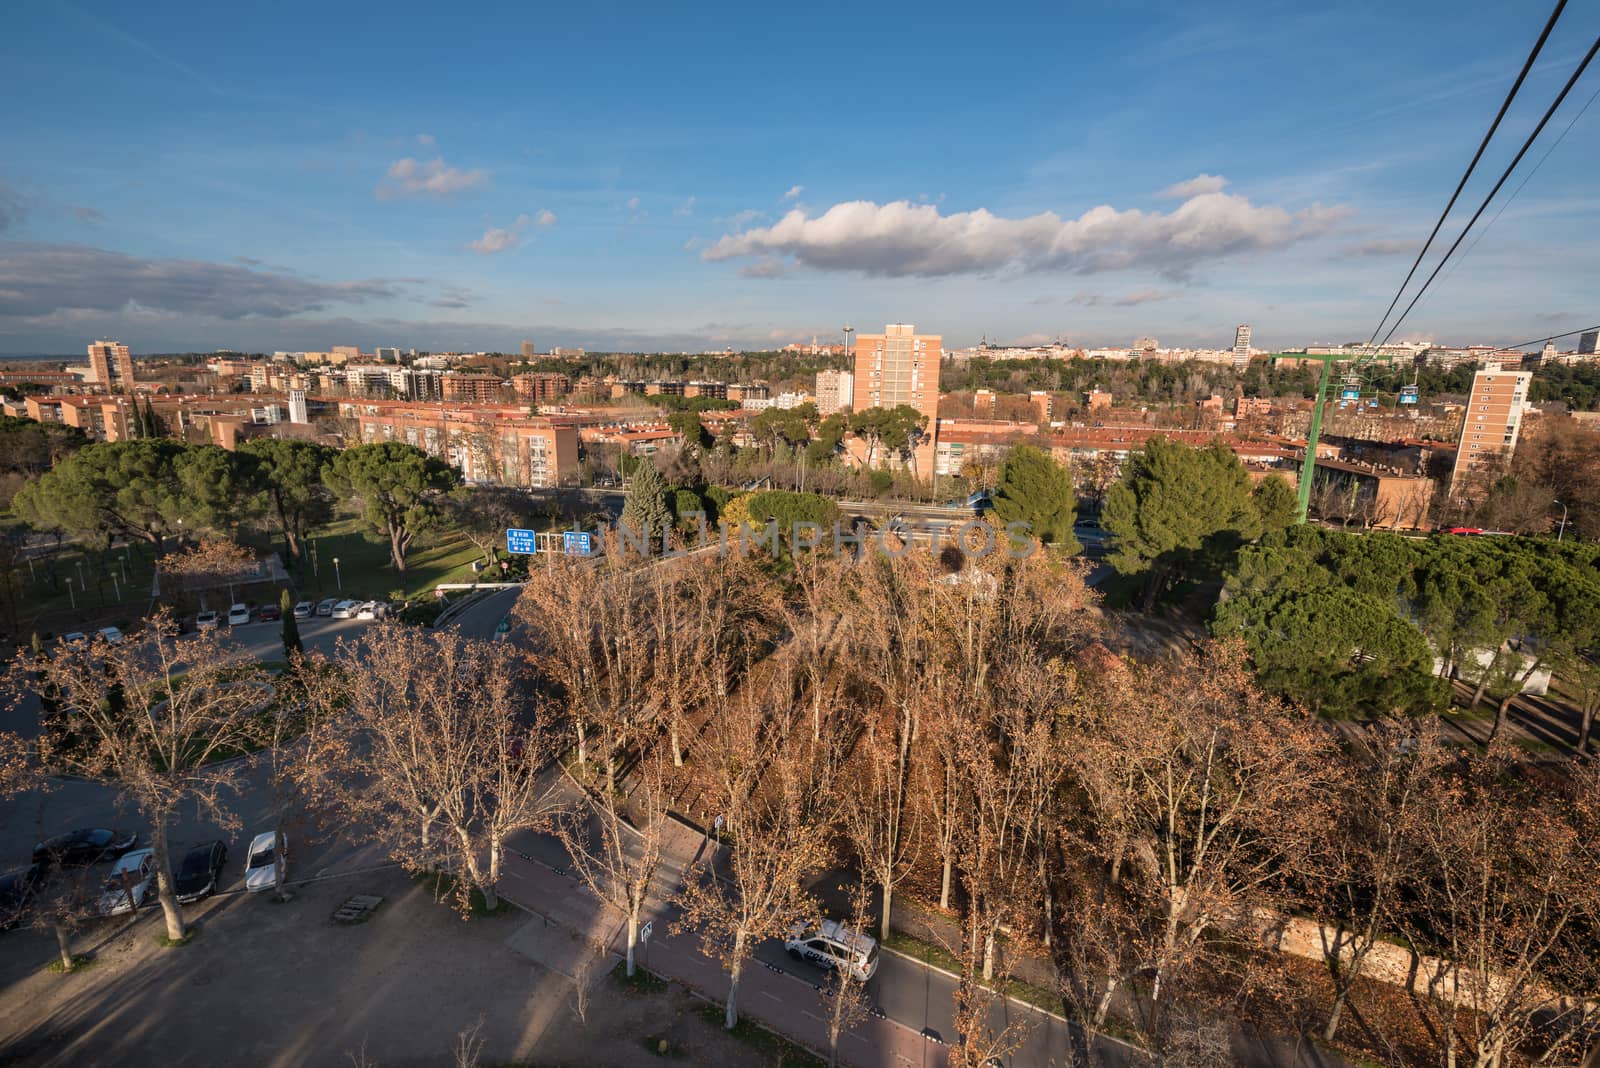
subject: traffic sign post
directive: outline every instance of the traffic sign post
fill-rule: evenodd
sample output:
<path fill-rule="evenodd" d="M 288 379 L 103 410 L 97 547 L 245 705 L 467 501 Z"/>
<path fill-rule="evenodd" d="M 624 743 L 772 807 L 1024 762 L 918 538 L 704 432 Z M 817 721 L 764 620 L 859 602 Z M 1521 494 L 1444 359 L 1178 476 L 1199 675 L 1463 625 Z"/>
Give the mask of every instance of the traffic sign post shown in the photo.
<path fill-rule="evenodd" d="M 533 554 L 537 552 L 535 531 L 527 529 L 508 528 L 506 532 L 507 540 L 507 552 L 515 554 Z"/>
<path fill-rule="evenodd" d="M 591 533 L 583 531 L 565 531 L 563 535 L 563 552 L 569 555 L 590 555 L 592 551 L 593 537 Z"/>

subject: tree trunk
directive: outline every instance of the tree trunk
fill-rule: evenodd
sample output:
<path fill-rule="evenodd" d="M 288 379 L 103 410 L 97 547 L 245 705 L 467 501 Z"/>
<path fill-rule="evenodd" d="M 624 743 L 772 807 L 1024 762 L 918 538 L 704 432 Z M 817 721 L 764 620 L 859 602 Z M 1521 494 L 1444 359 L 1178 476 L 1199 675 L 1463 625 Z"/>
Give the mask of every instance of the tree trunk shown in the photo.
<path fill-rule="evenodd" d="M 181 907 L 176 898 L 170 867 L 166 818 L 164 813 L 152 822 L 152 844 L 156 866 L 158 899 L 163 911 L 168 939 L 174 942 L 182 940 L 186 932 Z"/>
<path fill-rule="evenodd" d="M 392 561 L 398 573 L 404 575 L 406 568 L 405 562 L 406 548 L 406 542 L 403 530 L 394 526 L 390 526 L 391 554 Z"/>
<path fill-rule="evenodd" d="M 287 895 L 284 888 L 284 881 L 286 873 L 286 860 L 285 856 L 286 838 L 280 825 L 276 830 L 274 845 L 274 896 L 279 902 L 287 900 Z"/>
<path fill-rule="evenodd" d="M 65 925 L 58 922 L 52 925 L 62 966 L 63 973 L 71 973 L 74 969 L 74 962 L 69 935 Z"/>
<path fill-rule="evenodd" d="M 1583 709 L 1577 745 L 1577 753 L 1584 756 L 1588 751 L 1596 709 L 1593 702 L 1585 702 Z"/>
<path fill-rule="evenodd" d="M 952 878 L 953 852 L 946 852 L 943 858 L 939 906 L 941 910 L 947 910 L 949 906 Z"/>
<path fill-rule="evenodd" d="M 626 974 L 630 979 L 635 975 L 635 955 L 638 932 L 638 910 L 629 911 L 627 923 L 626 962 Z"/>
<path fill-rule="evenodd" d="M 982 975 L 984 983 L 992 981 L 994 972 L 996 945 L 995 933 L 991 930 L 986 934 L 984 943 Z"/>
<path fill-rule="evenodd" d="M 743 964 L 744 933 L 742 931 L 736 935 L 730 972 L 730 986 L 725 1009 L 725 1029 L 732 1030 L 738 1022 L 736 1000 Z"/>
<path fill-rule="evenodd" d="M 670 729 L 670 742 L 674 768 L 681 768 L 683 764 L 683 755 L 680 742 L 678 718 L 675 716 L 672 721 Z"/>
<path fill-rule="evenodd" d="M 1504 698 L 1497 707 L 1494 723 L 1488 740 L 1492 744 L 1502 732 L 1506 724 L 1510 707 L 1516 699 L 1517 694 L 1511 694 Z"/>
<path fill-rule="evenodd" d="M 892 895 L 892 885 L 886 880 L 882 886 L 882 906 L 880 924 L 880 942 L 887 942 L 889 937 Z"/>

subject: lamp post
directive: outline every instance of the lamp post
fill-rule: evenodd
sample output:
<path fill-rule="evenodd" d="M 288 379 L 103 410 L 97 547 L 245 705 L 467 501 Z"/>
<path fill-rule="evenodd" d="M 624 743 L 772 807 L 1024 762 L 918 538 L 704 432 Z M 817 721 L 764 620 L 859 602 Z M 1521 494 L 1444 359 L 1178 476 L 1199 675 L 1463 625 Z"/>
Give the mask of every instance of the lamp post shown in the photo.
<path fill-rule="evenodd" d="M 1566 524 L 1568 516 L 1568 508 L 1562 501 L 1557 500 L 1552 503 L 1560 505 L 1563 509 L 1563 514 L 1558 531 L 1558 543 L 1562 541 L 1564 534 L 1564 528 Z"/>
<path fill-rule="evenodd" d="M 117 574 L 116 570 L 108 567 L 107 572 L 113 583 L 115 596 L 118 603 L 121 601 L 120 592 L 120 586 L 118 582 Z"/>
<path fill-rule="evenodd" d="M 336 556 L 331 559 L 335 568 L 337 589 L 342 592 L 342 576 L 340 570 L 340 559 Z"/>
<path fill-rule="evenodd" d="M 69 600 L 72 608 L 75 612 L 75 596 L 73 593 L 72 579 L 70 576 L 63 578 L 69 593 Z"/>

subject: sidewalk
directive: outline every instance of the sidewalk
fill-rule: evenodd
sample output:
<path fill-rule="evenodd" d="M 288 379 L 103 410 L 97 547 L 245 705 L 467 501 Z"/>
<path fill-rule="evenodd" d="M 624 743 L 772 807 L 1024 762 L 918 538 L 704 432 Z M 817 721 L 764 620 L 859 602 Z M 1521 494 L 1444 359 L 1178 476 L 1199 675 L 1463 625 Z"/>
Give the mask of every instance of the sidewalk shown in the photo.
<path fill-rule="evenodd" d="M 618 915 L 600 904 L 575 875 L 563 872 L 521 850 L 507 855 L 503 896 L 552 923 L 567 926 L 581 939 L 610 931 L 608 943 L 614 953 L 625 953 Z M 746 962 L 741 980 L 738 1009 L 741 1018 L 749 1018 L 824 1057 L 828 1046 L 827 1008 L 816 988 L 802 979 L 754 958 Z M 715 1004 L 724 1004 L 730 984 L 725 968 L 702 952 L 698 936 L 670 932 L 675 910 L 659 901 L 646 918 L 655 924 L 651 940 L 638 951 L 638 962 L 654 975 L 679 983 Z M 840 1062 L 862 1068 L 873 1066 L 932 1068 L 948 1063 L 944 1043 L 923 1037 L 907 1026 L 883 1017 L 871 1017 L 841 1037 Z M 680 849 L 688 844 L 687 836 L 678 840 Z M 687 831 L 696 842 L 703 842 L 700 835 Z"/>

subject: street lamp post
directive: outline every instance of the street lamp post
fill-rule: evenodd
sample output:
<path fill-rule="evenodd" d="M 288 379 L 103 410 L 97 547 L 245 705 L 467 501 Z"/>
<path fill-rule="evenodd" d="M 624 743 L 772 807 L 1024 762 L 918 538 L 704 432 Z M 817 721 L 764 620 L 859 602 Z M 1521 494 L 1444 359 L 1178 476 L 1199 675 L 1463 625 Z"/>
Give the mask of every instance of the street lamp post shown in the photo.
<path fill-rule="evenodd" d="M 118 603 L 121 601 L 120 592 L 120 585 L 118 581 L 116 569 L 108 568 L 107 572 L 113 583 L 115 596 Z"/>
<path fill-rule="evenodd" d="M 75 596 L 73 593 L 73 581 L 70 576 L 63 579 L 67 587 L 69 594 L 69 600 L 72 608 L 75 612 Z"/>
<path fill-rule="evenodd" d="M 340 570 L 340 559 L 336 556 L 331 559 L 335 568 L 337 589 L 342 592 L 342 576 Z"/>
<path fill-rule="evenodd" d="M 1568 508 L 1562 501 L 1557 500 L 1552 503 L 1560 505 L 1563 509 L 1563 514 L 1558 531 L 1558 543 L 1562 541 L 1564 534 L 1564 528 L 1566 524 L 1568 516 Z"/>

